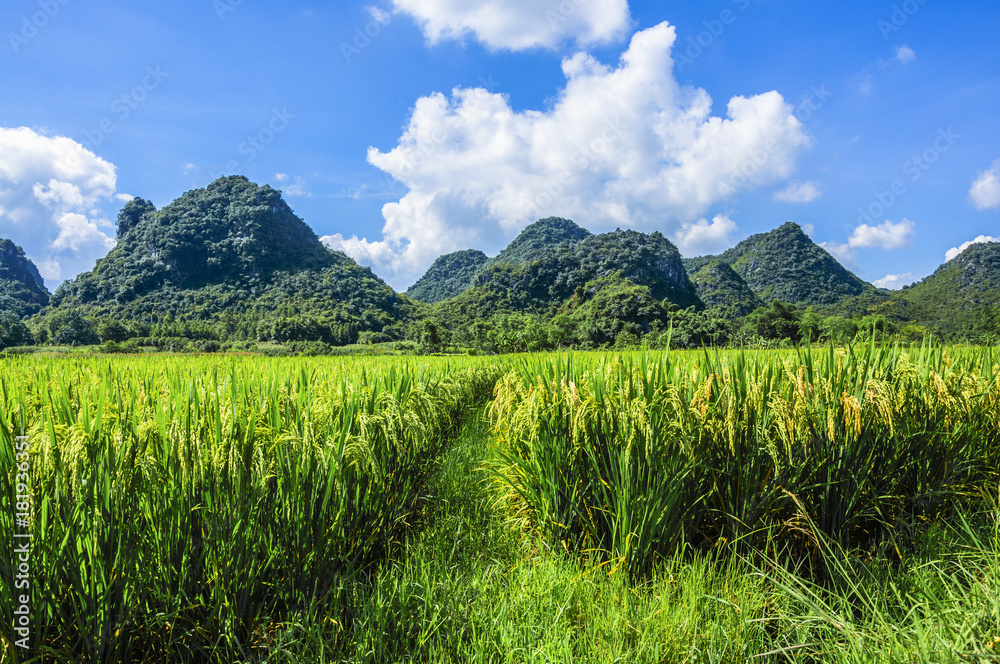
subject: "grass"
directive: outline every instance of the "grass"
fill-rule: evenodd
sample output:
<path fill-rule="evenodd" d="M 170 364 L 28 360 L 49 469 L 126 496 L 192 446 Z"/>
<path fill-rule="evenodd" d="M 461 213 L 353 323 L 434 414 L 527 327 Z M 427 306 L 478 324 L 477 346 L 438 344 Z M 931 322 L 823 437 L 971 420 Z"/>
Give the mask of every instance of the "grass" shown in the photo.
<path fill-rule="evenodd" d="M 507 513 L 554 546 L 577 552 L 597 552 L 612 566 L 640 578 L 681 547 L 708 549 L 725 546 L 743 555 L 758 550 L 794 566 L 809 565 L 816 579 L 830 576 L 817 542 L 822 538 L 845 550 L 900 553 L 899 540 L 952 509 L 954 496 L 979 490 L 1000 477 L 1000 386 L 992 353 L 925 348 L 911 351 L 873 345 L 854 349 L 783 353 L 649 354 L 589 357 L 564 356 L 526 358 L 502 380 L 489 412 L 498 437 L 488 463 Z"/>
<path fill-rule="evenodd" d="M 126 360 L 13 360 L 0 370 L 0 469 L 0 492 L 14 505 L 14 436 L 25 435 L 31 443 L 33 611 L 31 651 L 45 661 L 228 661 L 257 658 L 274 631 L 293 613 L 335 614 L 344 584 L 371 576 L 398 547 L 420 505 L 421 490 L 431 464 L 469 406 L 487 400 L 499 373 L 481 362 L 383 363 L 360 359 L 340 362 L 232 359 L 130 358 Z M 6 645 L 14 643 L 12 601 L 0 602 L 0 632 Z M 7 508 L 0 513 L 0 538 L 13 543 L 14 512 Z M 12 557 L 0 558 L 0 578 L 8 589 L 13 583 Z"/>
<path fill-rule="evenodd" d="M 284 635 L 270 662 L 494 662 L 501 663 L 598 662 L 989 662 L 1000 642 L 1000 552 L 995 507 L 951 525 L 938 524 L 926 531 L 902 563 L 873 558 L 861 563 L 857 557 L 828 548 L 829 566 L 840 571 L 838 586 L 826 588 L 759 557 L 734 556 L 722 551 L 683 553 L 663 561 L 649 577 L 637 583 L 595 561 L 547 549 L 540 539 L 523 537 L 497 508 L 491 488 L 476 471 L 490 452 L 490 434 L 483 420 L 470 418 L 460 438 L 448 449 L 429 486 L 433 498 L 420 531 L 409 540 L 404 555 L 393 562 L 375 582 L 354 589 L 353 622 L 319 637 L 322 629 L 307 627 Z"/>
<path fill-rule="evenodd" d="M 764 626 L 746 621 L 747 616 L 764 615 L 776 593 L 766 591 L 767 582 L 735 560 L 720 562 L 708 556 L 670 561 L 651 581 L 635 587 L 624 577 L 539 547 L 540 542 L 524 539 L 493 506 L 488 482 L 478 470 L 488 450 L 489 432 L 485 418 L 471 418 L 456 443 L 447 450 L 429 487 L 433 498 L 423 529 L 411 539 L 402 558 L 393 562 L 373 585 L 355 588 L 352 622 L 326 641 L 315 641 L 291 631 L 273 653 L 272 662 L 579 662 L 742 661 L 762 638 Z"/>
<path fill-rule="evenodd" d="M 849 352 L 543 356 L 460 360 L 193 358 L 10 358 L 0 368 L 0 436 L 27 431 L 32 441 L 34 661 L 127 662 L 988 662 L 1000 646 L 1000 482 L 996 469 L 1000 398 L 993 356 L 966 349 L 868 348 Z M 10 594 L 0 600 L 1 663 L 27 661 L 12 644 Z M 0 493 L 12 496 L 13 458 L 6 443 L 0 451 Z M 12 513 L 2 510 L 0 537 L 11 542 Z M 3 557 L 0 570 L 5 589 L 11 578 L 10 555 Z"/>

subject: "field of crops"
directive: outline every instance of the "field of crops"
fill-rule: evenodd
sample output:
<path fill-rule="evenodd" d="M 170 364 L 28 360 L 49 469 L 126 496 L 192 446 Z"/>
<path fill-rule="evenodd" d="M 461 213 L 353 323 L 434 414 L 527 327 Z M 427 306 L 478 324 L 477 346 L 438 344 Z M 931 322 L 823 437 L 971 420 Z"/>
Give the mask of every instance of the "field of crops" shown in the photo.
<path fill-rule="evenodd" d="M 986 661 L 1000 645 L 1000 366 L 989 348 L 863 348 L 767 352 L 588 354 L 488 358 L 268 359 L 247 357 L 9 358 L 0 367 L 0 536 L 13 553 L 18 533 L 30 533 L 30 648 L 20 648 L 14 588 L 20 568 L 16 555 L 0 557 L 2 662 L 528 661 Z M 30 477 L 30 505 L 18 504 L 25 473 Z"/>
<path fill-rule="evenodd" d="M 2 437 L 0 491 L 5 497 L 0 529 L 4 542 L 13 542 L 15 510 L 15 438 L 22 435 L 30 445 L 31 513 L 32 650 L 58 662 L 170 661 L 197 658 L 211 652 L 252 653 L 273 624 L 296 612 L 323 612 L 345 580 L 368 574 L 398 545 L 408 520 L 419 507 L 420 488 L 430 462 L 469 408 L 490 397 L 499 371 L 482 363 L 398 363 L 351 361 L 150 358 L 53 360 L 12 359 L 2 366 Z M 12 595 L 6 589 L 0 616 L 5 644 L 15 643 Z M 0 561 L 3 588 L 12 588 L 15 568 L 6 554 Z"/>

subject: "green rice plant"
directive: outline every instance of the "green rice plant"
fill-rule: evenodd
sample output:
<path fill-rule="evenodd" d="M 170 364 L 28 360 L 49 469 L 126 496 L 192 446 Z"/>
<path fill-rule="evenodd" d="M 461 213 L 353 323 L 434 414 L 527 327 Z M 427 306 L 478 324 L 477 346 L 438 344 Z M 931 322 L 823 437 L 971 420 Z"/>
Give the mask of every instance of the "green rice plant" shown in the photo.
<path fill-rule="evenodd" d="M 916 554 L 908 557 L 897 567 L 890 567 L 877 560 L 861 561 L 830 544 L 817 529 L 814 534 L 829 568 L 835 571 L 839 583 L 832 587 L 818 586 L 780 566 L 769 565 L 758 575 L 788 598 L 785 614 L 768 621 L 776 633 L 775 646 L 761 656 L 839 662 L 986 662 L 1000 660 L 1000 550 L 996 496 L 985 495 L 982 513 L 959 512 L 951 522 L 937 524 L 925 534 L 940 541 L 934 545 L 927 536 Z"/>
<path fill-rule="evenodd" d="M 997 421 L 1000 405 L 996 366 L 990 351 L 949 350 L 930 346 L 909 350 L 873 344 L 825 351 L 678 353 L 524 359 L 499 385 L 490 412 L 496 434 L 494 453 L 485 465 L 495 477 L 498 499 L 522 526 L 571 551 L 596 553 L 614 569 L 623 564 L 630 574 L 648 574 L 656 563 L 682 545 L 704 547 L 727 546 L 743 552 L 760 551 L 813 567 L 812 573 L 828 577 L 815 532 L 844 549 L 894 550 L 954 504 L 955 497 L 975 490 L 997 474 Z"/>
<path fill-rule="evenodd" d="M 303 611 L 350 615 L 350 583 L 376 573 L 380 563 L 396 551 L 421 503 L 423 485 L 432 461 L 470 408 L 488 399 L 501 372 L 478 361 L 395 364 L 380 360 L 263 360 L 252 358 L 132 358 L 125 361 L 14 359 L 0 367 L 0 494 L 13 496 L 13 441 L 20 434 L 31 440 L 32 545 L 32 656 L 41 661 L 251 661 L 286 617 Z M 16 661 L 25 654 L 12 647 L 11 619 L 0 628 L 6 653 Z M 13 513 L 7 508 L 0 517 L 0 538 L 12 542 Z M 14 570 L 6 557 L 0 564 L 0 579 L 9 588 Z M 0 616 L 12 617 L 11 596 L 5 593 Z"/>

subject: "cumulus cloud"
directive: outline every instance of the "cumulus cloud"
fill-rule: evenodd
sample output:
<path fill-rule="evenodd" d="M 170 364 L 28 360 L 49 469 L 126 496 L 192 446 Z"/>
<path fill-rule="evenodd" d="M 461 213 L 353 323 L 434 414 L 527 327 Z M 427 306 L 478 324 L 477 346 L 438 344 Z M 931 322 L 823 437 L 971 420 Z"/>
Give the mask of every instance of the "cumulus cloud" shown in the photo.
<path fill-rule="evenodd" d="M 871 226 L 864 224 L 855 228 L 847 242 L 842 244 L 835 242 L 822 242 L 818 245 L 823 247 L 841 263 L 853 269 L 859 268 L 857 249 L 876 248 L 884 250 L 893 250 L 908 247 L 915 232 L 915 224 L 906 218 L 902 222 L 895 223 L 890 220 L 876 226 Z"/>
<path fill-rule="evenodd" d="M 120 202 L 132 198 L 127 194 L 116 192 L 116 168 L 70 138 L 44 135 L 28 128 L 0 128 L 0 229 L 0 235 L 20 244 L 35 263 L 51 289 L 63 280 L 93 267 L 94 262 L 114 246 L 114 225 L 103 211 L 106 206 L 117 207 Z"/>
<path fill-rule="evenodd" d="M 903 248 L 909 245 L 915 232 L 915 223 L 904 218 L 902 222 L 896 223 L 888 220 L 878 226 L 860 225 L 853 232 L 848 242 L 849 248 L 879 248 L 885 250 L 891 250 Z"/>
<path fill-rule="evenodd" d="M 889 275 L 872 283 L 877 287 L 892 290 L 898 290 L 919 280 L 917 276 L 912 273 L 905 273 L 897 275 Z"/>
<path fill-rule="evenodd" d="M 313 195 L 304 179 L 300 176 L 296 176 L 293 182 L 284 186 L 282 192 L 291 197 L 304 197 L 309 198 Z M 284 181 L 288 180 L 287 175 Z"/>
<path fill-rule="evenodd" d="M 717 253 L 722 251 L 732 245 L 734 237 L 738 232 L 738 227 L 728 216 L 718 215 L 710 222 L 706 219 L 701 219 L 694 223 L 684 223 L 674 237 L 674 241 L 683 256 L 696 256 Z"/>
<path fill-rule="evenodd" d="M 462 40 L 471 35 L 491 49 L 516 51 L 535 48 L 555 48 L 566 42 L 574 42 L 583 46 L 618 41 L 625 37 L 632 21 L 627 0 L 392 0 L 395 11 L 408 14 L 416 19 L 428 41 L 432 44 L 448 39 Z"/>
<path fill-rule="evenodd" d="M 949 262 L 963 253 L 967 249 L 974 244 L 1000 242 L 1000 238 L 982 235 L 972 240 L 964 243 L 958 247 L 952 248 L 946 252 L 946 262 Z"/>
<path fill-rule="evenodd" d="M 669 237 L 683 234 L 684 224 L 700 218 L 715 204 L 742 191 L 779 182 L 792 174 L 797 156 L 809 141 L 791 106 L 776 92 L 730 99 L 725 117 L 711 116 L 712 100 L 704 90 L 680 87 L 673 75 L 674 28 L 665 23 L 636 34 L 617 67 L 606 66 L 583 52 L 562 62 L 567 82 L 548 110 L 514 111 L 507 97 L 482 89 L 455 89 L 449 97 L 439 93 L 418 100 L 405 133 L 389 153 L 371 147 L 368 161 L 408 188 L 401 200 L 383 206 L 384 224 L 382 240 L 328 240 L 360 260 L 371 260 L 391 283 L 400 284 L 416 278 L 441 253 L 473 246 L 496 251 L 528 223 L 546 216 L 566 216 L 596 232 L 622 227 L 660 231 Z"/>
<path fill-rule="evenodd" d="M 904 65 L 911 63 L 916 59 L 916 54 L 913 49 L 906 45 L 898 46 L 895 57 L 895 60 Z"/>
<path fill-rule="evenodd" d="M 990 169 L 980 172 L 974 181 L 969 193 L 969 201 L 978 210 L 996 209 L 1000 207 L 1000 160 L 996 160 Z"/>
<path fill-rule="evenodd" d="M 821 197 L 822 193 L 819 183 L 813 181 L 809 181 L 804 183 L 793 182 L 784 189 L 775 193 L 773 196 L 774 200 L 786 203 L 809 203 Z"/>
<path fill-rule="evenodd" d="M 857 262 L 857 255 L 855 250 L 848 244 L 842 244 L 834 242 L 819 242 L 819 246 L 823 248 L 836 258 L 840 263 L 853 268 L 858 267 Z"/>

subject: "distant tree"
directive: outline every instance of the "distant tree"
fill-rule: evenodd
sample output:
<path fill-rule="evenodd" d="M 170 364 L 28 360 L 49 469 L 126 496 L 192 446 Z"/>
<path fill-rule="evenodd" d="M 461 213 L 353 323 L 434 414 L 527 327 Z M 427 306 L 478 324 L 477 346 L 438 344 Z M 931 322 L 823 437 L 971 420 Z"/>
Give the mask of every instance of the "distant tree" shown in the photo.
<path fill-rule="evenodd" d="M 133 337 L 134 335 L 131 329 L 121 321 L 113 319 L 101 321 L 97 326 L 97 332 L 99 337 L 102 342 L 107 342 L 109 341 L 119 343 L 123 342 Z"/>
<path fill-rule="evenodd" d="M 1000 337 L 1000 307 L 986 307 L 977 312 L 973 324 L 970 336 L 970 340 L 988 345 L 994 344 Z"/>
<path fill-rule="evenodd" d="M 65 312 L 59 317 L 50 321 L 52 342 L 56 345 L 70 346 L 93 345 L 100 343 L 100 339 L 94 328 L 93 324 L 83 316 L 79 310 L 74 309 Z"/>
<path fill-rule="evenodd" d="M 854 339 L 857 333 L 857 326 L 853 320 L 839 316 L 830 316 L 823 319 L 821 324 L 822 338 L 833 341 L 835 343 L 840 344 L 847 343 Z"/>
<path fill-rule="evenodd" d="M 438 352 L 442 344 L 442 339 L 437 325 L 432 320 L 424 320 L 422 330 L 419 341 L 427 352 Z"/>
<path fill-rule="evenodd" d="M 568 314 L 560 313 L 553 318 L 548 327 L 548 337 L 549 345 L 554 348 L 567 348 L 577 344 L 577 325 Z"/>
<path fill-rule="evenodd" d="M 769 307 L 761 307 L 746 317 L 743 328 L 751 334 L 756 335 L 766 340 L 787 340 L 797 344 L 801 338 L 801 318 L 794 305 L 775 300 Z"/>
<path fill-rule="evenodd" d="M 16 314 L 10 311 L 0 312 L 0 349 L 11 347 L 33 345 L 35 342 L 33 335 L 23 321 L 16 316 Z"/>
<path fill-rule="evenodd" d="M 816 314 L 812 307 L 809 307 L 802 316 L 799 326 L 799 335 L 801 339 L 810 343 L 818 341 L 821 338 L 823 318 Z"/>
<path fill-rule="evenodd" d="M 117 230 L 116 237 L 120 241 L 126 234 L 140 223 L 145 215 L 155 213 L 156 209 L 152 203 L 142 198 L 134 198 L 126 204 L 120 212 L 117 219 Z"/>

